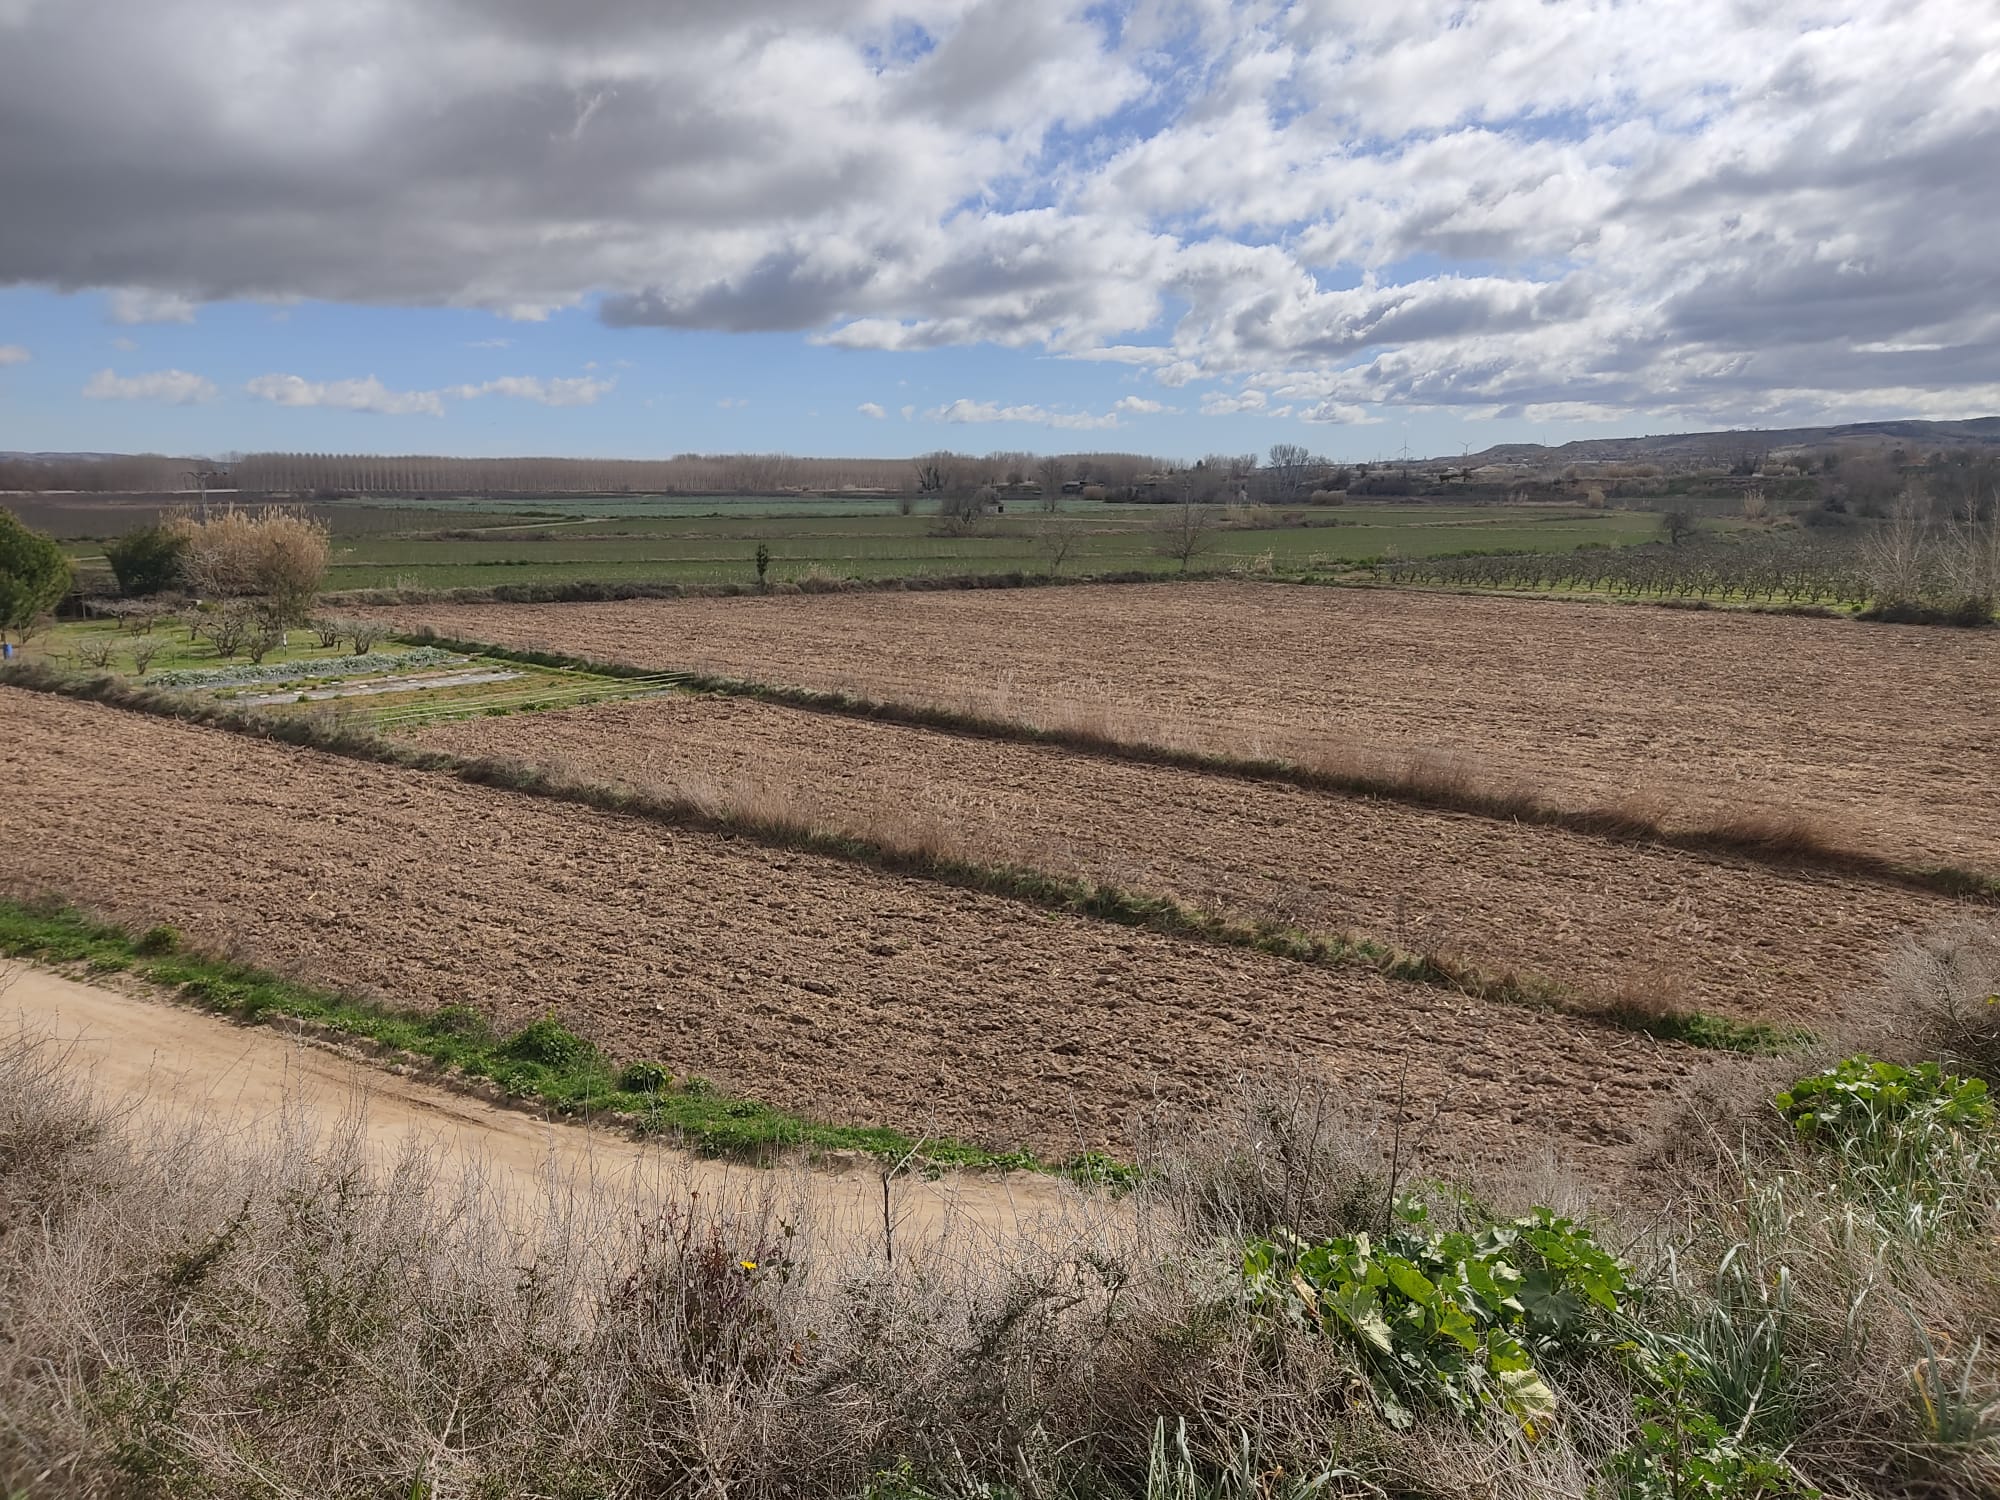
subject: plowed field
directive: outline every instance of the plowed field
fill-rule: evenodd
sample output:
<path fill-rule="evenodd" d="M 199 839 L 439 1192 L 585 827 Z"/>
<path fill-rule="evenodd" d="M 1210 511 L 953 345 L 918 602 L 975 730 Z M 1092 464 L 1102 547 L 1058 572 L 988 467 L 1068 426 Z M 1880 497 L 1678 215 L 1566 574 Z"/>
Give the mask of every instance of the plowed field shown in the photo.
<path fill-rule="evenodd" d="M 817 826 L 1174 894 L 1214 909 L 1377 937 L 1413 951 L 1444 951 L 1490 972 L 1535 974 L 1596 995 L 1647 995 L 1736 1017 L 1818 1020 L 1869 982 L 1898 934 L 1940 925 L 1954 913 L 1951 901 L 1898 887 L 1616 843 L 1567 832 L 1160 767 L 1123 764 L 1048 747 L 973 739 L 738 700 L 686 697 L 455 723 L 424 731 L 421 741 L 466 755 L 501 754 L 564 767 L 583 777 L 756 809 L 782 809 Z"/>
<path fill-rule="evenodd" d="M 129 919 L 175 922 L 196 939 L 328 984 L 373 990 L 415 1005 L 464 1000 L 513 1025 L 553 1009 L 621 1056 L 654 1056 L 747 1094 L 830 1119 L 873 1121 L 1058 1152 L 1128 1142 L 1130 1121 L 1154 1100 L 1196 1104 L 1219 1096 L 1243 1070 L 1301 1065 L 1342 1083 L 1362 1105 L 1395 1099 L 1400 1077 L 1436 1149 L 1451 1155 L 1515 1156 L 1536 1138 L 1556 1142 L 1589 1170 L 1611 1171 L 1663 1093 L 1704 1058 L 1629 1034 L 1408 985 L 1166 939 L 728 840 L 673 833 L 654 824 L 31 693 L 0 688 L 0 873 L 13 888 L 43 887 Z"/>
<path fill-rule="evenodd" d="M 549 648 L 654 667 L 705 666 L 764 681 L 852 690 L 875 698 L 966 707 L 1044 723 L 1089 722 L 1133 738 L 1342 763 L 1446 757 L 1485 782 L 1531 788 L 1558 802 L 1598 806 L 1638 800 L 1690 818 L 1751 808 L 1809 815 L 1831 836 L 1912 861 L 1947 860 L 2000 870 L 2000 797 L 1994 797 L 1993 734 L 2000 721 L 2000 634 L 1796 618 L 1421 594 L 1220 583 L 525 606 L 423 606 L 394 612 L 459 637 Z"/>

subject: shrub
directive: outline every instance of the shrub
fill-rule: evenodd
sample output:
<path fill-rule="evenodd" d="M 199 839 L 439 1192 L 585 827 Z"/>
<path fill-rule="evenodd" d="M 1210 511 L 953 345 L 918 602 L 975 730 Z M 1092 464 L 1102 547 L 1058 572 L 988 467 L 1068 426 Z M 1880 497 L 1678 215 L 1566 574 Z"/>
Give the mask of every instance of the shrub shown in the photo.
<path fill-rule="evenodd" d="M 557 1069 L 569 1068 L 587 1059 L 593 1053 L 590 1045 L 565 1027 L 551 1014 L 531 1023 L 509 1038 L 500 1050 L 504 1057 Z"/>
<path fill-rule="evenodd" d="M 1347 1340 L 1357 1355 L 1384 1416 L 1398 1428 L 1413 1425 L 1416 1407 L 1444 1405 L 1468 1416 L 1492 1406 L 1530 1425 L 1552 1413 L 1555 1401 L 1536 1360 L 1598 1344 L 1629 1296 L 1625 1264 L 1598 1246 L 1589 1231 L 1542 1208 L 1523 1218 L 1466 1232 L 1425 1232 L 1421 1206 L 1399 1205 L 1401 1223 L 1376 1244 L 1366 1232 L 1311 1243 L 1286 1234 L 1248 1244 L 1242 1266 L 1250 1304 L 1267 1314 Z"/>
<path fill-rule="evenodd" d="M 324 579 L 330 548 L 327 528 L 303 512 L 277 508 L 258 515 L 232 509 L 205 521 L 179 515 L 167 527 L 183 546 L 182 570 L 189 588 L 199 596 L 232 599 L 263 596 L 272 617 L 283 625 L 305 621 Z"/>
<path fill-rule="evenodd" d="M 11 633 L 24 633 L 55 605 L 71 587 L 72 563 L 52 537 L 28 529 L 10 512 L 0 508 L 0 639 Z"/>
<path fill-rule="evenodd" d="M 172 925 L 160 924 L 150 928 L 139 937 L 135 945 L 139 953 L 148 956 L 163 956 L 179 952 L 182 942 L 182 934 Z"/>
<path fill-rule="evenodd" d="M 156 524 L 130 533 L 107 544 L 104 551 L 122 593 L 131 597 L 146 597 L 179 588 L 183 577 L 183 562 L 189 539 L 183 530 Z"/>
<path fill-rule="evenodd" d="M 662 1064 L 648 1059 L 628 1062 L 620 1071 L 617 1081 L 618 1088 L 624 1092 L 650 1095 L 667 1092 L 672 1086 L 671 1072 Z"/>

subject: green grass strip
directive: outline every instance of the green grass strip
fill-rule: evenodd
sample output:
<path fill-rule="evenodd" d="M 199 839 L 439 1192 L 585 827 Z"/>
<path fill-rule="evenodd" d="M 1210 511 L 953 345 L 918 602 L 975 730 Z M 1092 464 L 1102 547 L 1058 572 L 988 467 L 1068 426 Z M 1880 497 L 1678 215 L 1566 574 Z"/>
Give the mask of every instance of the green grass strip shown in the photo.
<path fill-rule="evenodd" d="M 1130 1180 L 1132 1169 L 1095 1152 L 1052 1164 L 1025 1152 L 996 1152 L 948 1139 L 915 1140 L 890 1128 L 827 1125 L 721 1092 L 695 1076 L 673 1080 L 664 1068 L 616 1064 L 593 1044 L 547 1017 L 505 1037 L 492 1031 L 482 1015 L 469 1007 L 449 1006 L 430 1012 L 400 1009 L 295 982 L 267 971 L 187 949 L 175 929 L 160 926 L 137 935 L 64 906 L 0 902 L 0 955 L 105 974 L 128 972 L 201 1008 L 246 1024 L 297 1019 L 419 1059 L 441 1070 L 492 1081 L 514 1097 L 534 1100 L 563 1116 L 616 1115 L 641 1134 L 659 1134 L 706 1153 L 768 1160 L 777 1150 L 856 1151 L 936 1169 L 1030 1170 L 1116 1184 Z"/>

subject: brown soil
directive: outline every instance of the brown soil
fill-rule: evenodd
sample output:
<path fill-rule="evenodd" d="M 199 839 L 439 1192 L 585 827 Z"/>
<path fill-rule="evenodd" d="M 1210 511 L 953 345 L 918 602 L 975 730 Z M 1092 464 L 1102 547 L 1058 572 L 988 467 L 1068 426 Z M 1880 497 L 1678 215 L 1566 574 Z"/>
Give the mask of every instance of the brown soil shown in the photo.
<path fill-rule="evenodd" d="M 1429 1146 L 1443 1157 L 1509 1157 L 1546 1140 L 1595 1174 L 1614 1170 L 1656 1106 L 1705 1056 L 1608 1028 L 1377 979 L 1183 942 L 720 838 L 677 834 L 650 823 L 39 694 L 0 687 L 0 876 L 17 889 L 43 887 L 130 921 L 174 921 L 196 940 L 322 983 L 374 991 L 417 1006 L 469 1001 L 511 1026 L 553 1009 L 619 1056 L 650 1056 L 801 1113 L 1060 1151 L 1130 1144 L 1133 1119 L 1155 1101 L 1195 1107 L 1220 1097 L 1242 1073 L 1301 1066 L 1336 1082 L 1363 1113 L 1395 1099 L 1401 1079 Z"/>
<path fill-rule="evenodd" d="M 1993 797 L 1993 732 L 2000 719 L 2000 634 L 1800 618 L 1381 591 L 1215 584 L 540 605 L 430 605 L 394 611 L 451 635 L 660 667 L 705 667 L 762 680 L 996 713 L 1045 724 L 1084 723 L 1136 739 L 1343 764 L 1439 758 L 1487 784 L 1524 786 L 1573 805 L 1654 804 L 1688 819 L 1749 809 L 1808 815 L 1836 840 L 1916 861 L 1949 860 L 2000 869 L 2000 798 Z"/>
<path fill-rule="evenodd" d="M 735 1165 L 485 1102 L 313 1043 L 274 1027 L 241 1027 L 199 1012 L 18 965 L 0 964 L 0 1039 L 15 1032 L 48 1042 L 102 1096 L 167 1129 L 189 1120 L 231 1130 L 329 1137 L 356 1129 L 377 1160 L 388 1165 L 412 1148 L 433 1153 L 453 1178 L 472 1173 L 501 1211 L 523 1227 L 584 1197 L 629 1213 L 636 1204 L 699 1196 L 712 1206 L 752 1208 L 768 1195 L 807 1209 L 818 1232 L 872 1246 L 883 1237 L 880 1178 L 873 1170 L 839 1172 Z M 1087 1200 L 1065 1182 L 1044 1174 L 898 1176 L 890 1188 L 899 1249 L 971 1233 L 992 1242 L 1054 1234 L 1089 1215 Z"/>
<path fill-rule="evenodd" d="M 1957 909 L 1949 900 L 1893 886 L 1605 841 L 1562 831 L 1167 768 L 1124 764 L 1047 747 L 976 739 L 730 699 L 678 697 L 433 726 L 419 740 L 463 755 L 510 755 L 606 781 L 984 861 L 1009 862 L 1180 897 L 1206 907 L 1334 932 L 1354 931 L 1411 951 L 1448 953 L 1494 975 L 1511 972 L 1551 979 L 1599 997 L 1655 1000 L 1743 1017 L 1820 1020 L 1874 977 L 1898 934 L 1941 926 Z"/>

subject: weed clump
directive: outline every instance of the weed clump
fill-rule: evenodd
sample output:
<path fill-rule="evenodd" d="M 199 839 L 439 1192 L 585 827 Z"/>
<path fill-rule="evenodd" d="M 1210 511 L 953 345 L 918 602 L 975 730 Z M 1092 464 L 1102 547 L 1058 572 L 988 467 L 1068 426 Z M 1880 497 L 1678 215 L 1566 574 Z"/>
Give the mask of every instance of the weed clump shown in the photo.
<path fill-rule="evenodd" d="M 160 924 L 150 928 L 139 937 L 134 946 L 140 955 L 151 957 L 170 955 L 179 951 L 182 945 L 182 936 L 178 929 L 170 925 Z"/>
<path fill-rule="evenodd" d="M 530 1023 L 507 1039 L 500 1049 L 500 1056 L 557 1070 L 571 1068 L 593 1056 L 595 1051 L 585 1040 L 568 1030 L 551 1014 Z"/>
<path fill-rule="evenodd" d="M 665 1065 L 648 1059 L 629 1062 L 620 1070 L 617 1080 L 618 1088 L 623 1092 L 645 1095 L 657 1095 L 669 1091 L 672 1086 L 672 1075 Z"/>

